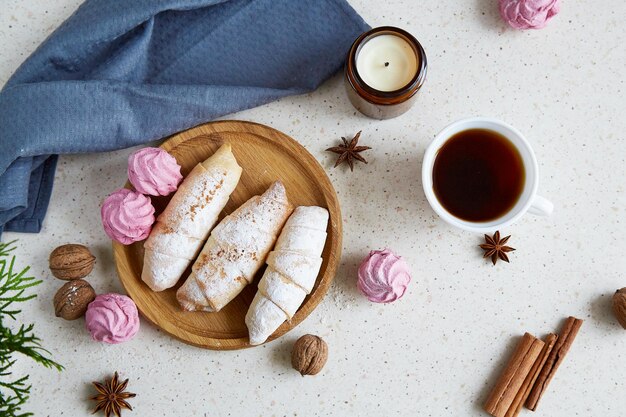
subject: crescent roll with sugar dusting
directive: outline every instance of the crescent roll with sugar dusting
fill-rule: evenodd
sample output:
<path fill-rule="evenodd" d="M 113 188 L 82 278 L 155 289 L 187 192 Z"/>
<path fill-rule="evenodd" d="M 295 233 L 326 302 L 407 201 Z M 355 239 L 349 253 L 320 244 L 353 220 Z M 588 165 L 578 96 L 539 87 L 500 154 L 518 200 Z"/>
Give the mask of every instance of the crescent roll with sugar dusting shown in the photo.
<path fill-rule="evenodd" d="M 161 291 L 174 286 L 197 255 L 224 207 L 239 181 L 242 171 L 233 154 L 230 144 L 224 144 L 210 157 L 203 162 L 196 165 L 183 181 L 165 209 L 159 216 L 156 223 L 144 245 L 145 250 L 142 279 L 153 291 Z"/>
<path fill-rule="evenodd" d="M 250 345 L 262 344 L 283 322 L 292 318 L 314 286 L 322 263 L 321 255 L 327 238 L 326 230 L 329 216 L 325 208 L 314 206 L 301 206 L 296 208 L 285 224 L 274 249 L 267 258 L 267 268 L 258 285 L 258 290 L 250 306 L 245 319 L 249 332 Z"/>
<path fill-rule="evenodd" d="M 177 292 L 177 298 L 182 308 L 191 311 L 204 311 L 215 312 L 220 310 L 240 293 L 253 279 L 255 274 L 264 263 L 267 255 L 276 242 L 277 236 L 293 209 L 288 200 L 285 188 L 281 182 L 277 180 L 260 196 L 254 196 L 220 222 L 213 230 L 192 268 L 192 272 L 186 281 Z"/>

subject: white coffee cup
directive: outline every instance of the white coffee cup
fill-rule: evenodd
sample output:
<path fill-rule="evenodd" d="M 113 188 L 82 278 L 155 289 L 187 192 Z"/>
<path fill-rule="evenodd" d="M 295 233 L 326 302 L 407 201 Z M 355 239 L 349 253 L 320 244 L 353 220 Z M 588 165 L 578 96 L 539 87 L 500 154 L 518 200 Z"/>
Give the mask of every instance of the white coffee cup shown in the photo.
<path fill-rule="evenodd" d="M 423 159 L 422 172 L 422 181 L 425 194 L 430 205 L 441 218 L 450 224 L 466 230 L 482 233 L 487 233 L 502 229 L 512 224 L 528 212 L 533 214 L 546 216 L 551 214 L 553 210 L 553 203 L 537 194 L 538 182 L 538 166 L 535 155 L 529 143 L 517 129 L 503 122 L 496 119 L 481 117 L 474 117 L 457 121 L 444 128 L 435 138 L 427 148 Z M 516 148 L 521 156 L 525 172 L 525 182 L 523 191 L 514 206 L 505 214 L 495 220 L 484 222 L 474 222 L 461 219 L 448 212 L 438 200 L 434 192 L 432 175 L 434 163 L 438 152 L 447 140 L 458 133 L 469 129 L 488 129 L 500 134 L 507 138 Z"/>

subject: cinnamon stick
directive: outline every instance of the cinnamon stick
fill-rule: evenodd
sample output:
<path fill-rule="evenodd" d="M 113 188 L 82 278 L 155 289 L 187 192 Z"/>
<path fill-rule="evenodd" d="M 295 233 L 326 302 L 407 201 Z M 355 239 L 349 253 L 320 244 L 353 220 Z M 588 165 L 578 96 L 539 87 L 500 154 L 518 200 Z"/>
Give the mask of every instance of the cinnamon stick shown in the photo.
<path fill-rule="evenodd" d="M 582 324 L 583 320 L 578 319 L 570 316 L 565 322 L 559 334 L 558 339 L 554 347 L 550 353 L 537 379 L 525 404 L 525 407 L 535 412 L 539 401 L 545 392 L 549 384 L 570 348 Z"/>
<path fill-rule="evenodd" d="M 498 380 L 484 406 L 485 411 L 495 417 L 505 417 L 505 416 L 522 385 L 541 352 L 545 342 L 526 332 L 518 344 L 512 356 L 503 372 Z"/>
<path fill-rule="evenodd" d="M 526 400 L 530 394 L 532 388 L 547 360 L 550 353 L 554 347 L 558 337 L 556 334 L 551 333 L 544 339 L 544 346 L 519 390 L 505 416 L 506 417 L 516 417 L 520 412 Z"/>

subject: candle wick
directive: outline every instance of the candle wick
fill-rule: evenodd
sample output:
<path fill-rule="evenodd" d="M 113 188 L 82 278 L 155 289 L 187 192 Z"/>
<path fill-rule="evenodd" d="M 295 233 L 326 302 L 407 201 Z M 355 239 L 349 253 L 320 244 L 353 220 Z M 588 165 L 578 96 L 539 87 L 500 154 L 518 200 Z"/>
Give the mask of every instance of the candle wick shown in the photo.
<path fill-rule="evenodd" d="M 391 64 L 389 62 L 385 62 L 384 65 L 386 67 L 387 67 Z"/>

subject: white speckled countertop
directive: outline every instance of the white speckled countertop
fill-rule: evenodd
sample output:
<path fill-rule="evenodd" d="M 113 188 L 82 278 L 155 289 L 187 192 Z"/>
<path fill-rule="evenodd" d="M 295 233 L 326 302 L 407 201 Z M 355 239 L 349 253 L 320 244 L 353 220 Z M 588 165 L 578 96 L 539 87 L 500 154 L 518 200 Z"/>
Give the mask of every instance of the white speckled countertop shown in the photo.
<path fill-rule="evenodd" d="M 51 277 L 47 265 L 48 252 L 60 244 L 75 242 L 90 245 L 97 257 L 97 266 L 88 279 L 98 292 L 123 291 L 114 271 L 110 242 L 101 230 L 98 206 L 107 193 L 125 182 L 126 150 L 105 154 L 63 156 L 60 160 L 52 199 L 43 230 L 39 235 L 5 234 L 3 240 L 19 238 L 18 260 L 45 282 L 35 289 L 39 297 L 25 305 L 21 320 L 36 323 L 36 332 L 55 358 L 67 368 L 61 374 L 19 359 L 14 371 L 31 374 L 32 397 L 27 408 L 38 416 L 81 416 L 90 413 L 91 381 L 101 379 L 116 370 L 130 379 L 129 390 L 138 394 L 125 416 L 480 416 L 483 403 L 519 335 L 527 331 L 541 336 L 557 329 L 569 314 L 586 319 L 580 333 L 534 416 L 620 417 L 626 415 L 626 335 L 611 314 L 610 301 L 615 289 L 626 286 L 626 159 L 625 74 L 626 66 L 625 1 L 562 1 L 562 12 L 542 31 L 519 32 L 507 28 L 498 16 L 496 0 L 350 1 L 372 26 L 391 24 L 410 30 L 422 43 L 429 58 L 428 77 L 417 105 L 406 115 L 385 122 L 367 119 L 353 111 L 338 75 L 312 94 L 289 98 L 229 117 L 268 124 L 299 140 L 326 167 L 340 199 L 344 217 L 344 255 L 335 282 L 321 305 L 295 330 L 275 342 L 245 351 L 213 352 L 184 345 L 144 321 L 136 339 L 114 347 L 90 341 L 82 319 L 70 322 L 53 317 L 52 297 L 62 282 Z M 505 232 L 516 249 L 511 263 L 494 266 L 481 259 L 480 236 L 451 228 L 436 217 L 421 191 L 420 170 L 424 149 L 437 132 L 452 120 L 476 114 L 500 118 L 518 127 L 534 145 L 541 172 L 539 191 L 555 203 L 555 214 L 549 218 L 526 217 Z M 76 8 L 80 1 L 3 0 L 0 13 L 0 84 L 4 83 L 28 54 Z M 356 265 L 370 248 L 389 247 L 404 256 L 413 269 L 413 280 L 404 298 L 391 305 L 373 305 L 356 291 Z M 320 376 L 303 378 L 289 367 L 293 340 L 305 333 L 319 334 L 330 346 L 329 362 Z M 357 166 L 354 172 L 331 168 L 335 159 L 323 149 L 362 129 L 362 143 L 375 148 L 366 154 L 370 164 Z"/>

